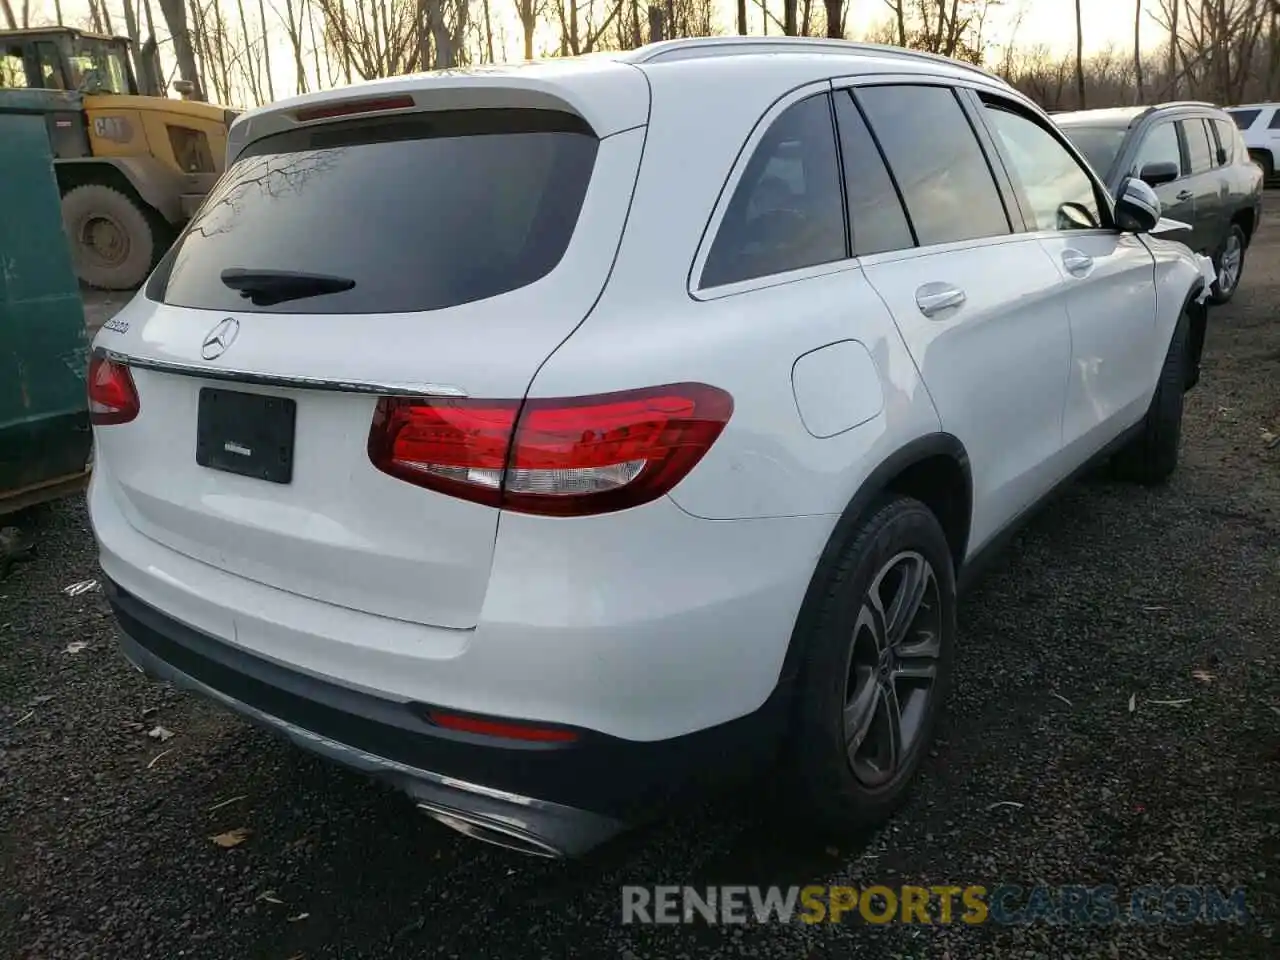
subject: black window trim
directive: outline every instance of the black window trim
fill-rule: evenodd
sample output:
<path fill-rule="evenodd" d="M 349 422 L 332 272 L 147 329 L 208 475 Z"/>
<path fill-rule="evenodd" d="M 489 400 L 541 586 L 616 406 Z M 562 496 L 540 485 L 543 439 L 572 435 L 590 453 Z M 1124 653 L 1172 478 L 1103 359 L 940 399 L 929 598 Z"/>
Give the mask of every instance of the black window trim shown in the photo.
<path fill-rule="evenodd" d="M 1176 117 L 1174 121 L 1178 131 L 1183 150 L 1184 177 L 1200 176 L 1212 172 L 1218 168 L 1216 155 L 1213 151 L 1213 145 L 1216 141 L 1216 134 L 1209 140 L 1211 152 L 1210 158 L 1210 167 L 1205 170 L 1197 171 L 1192 168 L 1192 157 L 1190 151 L 1190 145 L 1185 124 L 1190 123 L 1199 123 L 1205 128 L 1206 118 L 1200 114 L 1191 114 Z M 1204 129 L 1205 137 L 1209 138 L 1209 129 Z"/>
<path fill-rule="evenodd" d="M 918 234 L 905 200 L 901 186 L 885 152 L 879 136 L 873 128 L 852 86 L 833 89 L 832 98 L 833 119 L 835 124 L 837 145 L 840 156 L 841 189 L 844 199 L 847 229 L 852 257 L 857 258 L 856 226 L 853 222 L 845 185 L 846 174 L 839 121 L 839 112 L 835 102 L 836 97 L 845 95 L 861 119 L 883 164 L 898 201 L 911 236 L 912 246 L 904 249 L 915 249 L 921 246 Z"/>
<path fill-rule="evenodd" d="M 1102 221 L 1097 230 L 1103 232 L 1115 232 L 1114 201 L 1108 188 L 1063 132 L 1050 123 L 1046 123 L 1032 110 L 1017 100 L 994 91 L 970 90 L 970 108 L 983 129 L 987 142 L 999 161 L 1003 180 L 1018 211 L 1021 228 L 1017 233 L 1045 233 L 1023 205 L 1024 201 L 1009 171 L 1010 161 L 994 130 L 990 126 L 985 112 L 988 106 L 1015 114 L 1041 128 L 1073 158 L 1092 186 Z"/>
<path fill-rule="evenodd" d="M 822 275 L 848 270 L 856 264 L 856 258 L 852 256 L 847 203 L 844 194 L 843 169 L 833 104 L 831 80 L 808 81 L 781 94 L 766 108 L 749 132 L 738 151 L 717 196 L 698 243 L 686 280 L 686 289 L 690 298 L 696 301 L 710 301 Z M 826 95 L 837 162 L 838 184 L 845 227 L 845 258 L 713 286 L 703 285 L 702 277 L 714 242 L 739 184 L 744 176 L 757 148 L 772 126 L 788 109 L 805 100 Z"/>
<path fill-rule="evenodd" d="M 1206 114 L 1202 118 L 1211 136 L 1214 153 L 1213 157 L 1214 165 L 1212 169 L 1216 170 L 1229 165 L 1230 159 L 1227 155 L 1226 144 L 1224 144 L 1218 126 L 1218 118 Z"/>
<path fill-rule="evenodd" d="M 892 86 L 937 87 L 948 90 L 956 100 L 975 137 L 1004 212 L 1008 229 L 1007 234 L 935 244 L 921 244 L 904 197 L 899 189 L 899 197 L 916 245 L 912 248 L 869 255 L 874 258 L 899 256 L 917 250 L 930 252 L 1016 238 L 1020 232 L 1015 221 L 1021 222 L 1022 214 L 1012 197 L 1012 187 L 1002 164 L 996 165 L 992 160 L 994 147 L 984 123 L 975 115 L 971 100 L 976 96 L 975 89 L 961 79 L 907 74 L 886 74 L 882 75 L 841 77 L 831 79 L 834 91 L 849 90 L 871 133 L 897 190 L 897 176 L 883 151 L 877 134 L 858 98 L 858 91 L 874 87 Z"/>

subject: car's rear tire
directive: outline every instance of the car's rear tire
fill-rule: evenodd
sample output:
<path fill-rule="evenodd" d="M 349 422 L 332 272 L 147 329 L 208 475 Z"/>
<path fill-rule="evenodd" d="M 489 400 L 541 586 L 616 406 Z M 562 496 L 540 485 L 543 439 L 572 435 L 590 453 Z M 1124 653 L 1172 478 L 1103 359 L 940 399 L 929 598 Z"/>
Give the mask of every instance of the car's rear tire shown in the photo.
<path fill-rule="evenodd" d="M 1179 457 L 1182 418 L 1187 379 L 1187 368 L 1190 320 L 1185 308 L 1175 329 L 1151 404 L 1139 432 L 1112 460 L 1113 472 L 1118 479 L 1149 485 L 1157 485 L 1166 481 L 1176 469 Z"/>
<path fill-rule="evenodd" d="M 826 574 L 826 588 L 816 601 L 819 607 L 800 620 L 810 625 L 794 641 L 803 645 L 794 720 L 787 755 L 800 822 L 830 837 L 846 836 L 887 819 L 904 800 L 910 784 L 928 750 L 947 689 L 956 629 L 956 586 L 951 551 L 938 518 L 922 503 L 909 497 L 892 496 L 878 502 Z M 896 741 L 896 757 L 889 756 Z"/>
<path fill-rule="evenodd" d="M 1261 168 L 1263 175 L 1263 184 L 1265 188 L 1274 178 L 1274 161 L 1269 151 L 1257 150 L 1249 151 L 1252 161 Z"/>
<path fill-rule="evenodd" d="M 1232 223 L 1221 248 L 1214 257 L 1214 266 L 1217 277 L 1211 290 L 1211 302 L 1215 304 L 1223 304 L 1230 301 L 1238 289 L 1244 268 L 1247 240 L 1243 229 L 1238 223 Z"/>

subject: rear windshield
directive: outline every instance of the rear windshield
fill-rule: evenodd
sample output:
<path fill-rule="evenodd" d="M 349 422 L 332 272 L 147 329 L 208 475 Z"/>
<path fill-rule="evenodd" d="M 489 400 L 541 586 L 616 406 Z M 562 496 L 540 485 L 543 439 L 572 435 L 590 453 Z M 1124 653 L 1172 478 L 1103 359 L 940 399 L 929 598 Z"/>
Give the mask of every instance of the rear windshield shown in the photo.
<path fill-rule="evenodd" d="M 562 258 L 577 222 L 599 143 L 580 119 L 548 110 L 471 110 L 349 121 L 279 134 L 255 143 L 232 165 L 153 274 L 146 296 L 175 306 L 244 312 L 361 313 L 429 311 L 489 298 L 530 284 L 549 273 Z"/>
<path fill-rule="evenodd" d="M 1128 131 L 1126 127 L 1115 127 L 1062 125 L 1063 131 L 1099 175 L 1105 177 L 1117 158 Z"/>

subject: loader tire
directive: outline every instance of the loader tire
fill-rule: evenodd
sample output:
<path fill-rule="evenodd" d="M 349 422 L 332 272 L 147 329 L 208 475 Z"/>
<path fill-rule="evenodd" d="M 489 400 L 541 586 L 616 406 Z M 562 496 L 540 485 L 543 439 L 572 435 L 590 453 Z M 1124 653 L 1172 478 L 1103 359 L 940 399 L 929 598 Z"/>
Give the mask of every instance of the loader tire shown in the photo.
<path fill-rule="evenodd" d="M 157 229 L 147 211 L 125 193 L 103 184 L 88 184 L 70 190 L 62 197 L 62 213 L 64 228 L 70 244 L 76 273 L 81 282 L 103 290 L 131 290 L 141 286 L 159 255 Z"/>

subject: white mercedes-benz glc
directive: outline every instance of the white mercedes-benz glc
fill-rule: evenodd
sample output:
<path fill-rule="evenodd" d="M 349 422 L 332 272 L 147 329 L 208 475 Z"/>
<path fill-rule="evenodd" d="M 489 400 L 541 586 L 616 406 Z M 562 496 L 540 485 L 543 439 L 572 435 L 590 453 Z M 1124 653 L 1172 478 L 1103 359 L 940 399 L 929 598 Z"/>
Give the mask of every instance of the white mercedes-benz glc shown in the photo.
<path fill-rule="evenodd" d="M 957 593 L 995 543 L 1080 468 L 1105 457 L 1123 477 L 1158 483 L 1176 468 L 1184 391 L 1196 382 L 1206 317 L 1202 269 L 1184 245 L 1152 236 L 1161 214 L 1151 188 L 1130 180 L 1114 199 L 1043 111 L 996 78 L 963 64 L 904 50 L 833 41 L 729 38 L 673 41 L 614 55 L 388 79 L 276 103 L 242 115 L 231 129 L 227 172 L 141 291 L 95 340 L 89 386 L 97 449 L 89 506 L 125 655 L 144 672 L 200 692 L 319 753 L 394 781 L 435 818 L 472 836 L 550 857 L 578 855 L 711 778 L 777 768 L 806 821 L 839 832 L 889 815 L 926 755 L 955 655 Z"/>

